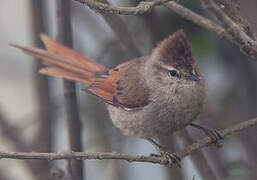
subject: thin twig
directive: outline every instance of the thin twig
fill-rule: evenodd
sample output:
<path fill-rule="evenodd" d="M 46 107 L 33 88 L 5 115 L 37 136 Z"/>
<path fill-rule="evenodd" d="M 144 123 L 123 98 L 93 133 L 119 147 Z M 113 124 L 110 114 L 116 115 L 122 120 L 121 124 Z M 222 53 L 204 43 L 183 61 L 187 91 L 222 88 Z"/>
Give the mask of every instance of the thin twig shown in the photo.
<path fill-rule="evenodd" d="M 194 163 L 194 164 L 198 171 L 200 176 L 203 177 L 208 177 L 208 180 L 218 180 L 217 175 L 208 161 L 208 159 L 206 155 L 201 151 L 198 153 L 196 153 L 191 156 L 191 158 Z M 193 142 L 192 136 L 187 132 L 189 131 L 184 131 L 182 134 L 181 132 L 178 138 L 179 138 L 183 144 L 192 144 Z"/>
<path fill-rule="evenodd" d="M 110 13 L 120 14 L 127 15 L 138 15 L 148 13 L 156 6 L 160 5 L 169 1 L 172 1 L 170 0 L 160 0 L 146 1 L 142 1 L 135 7 L 122 7 L 114 6 L 109 4 L 98 2 L 95 0 L 73 0 L 83 4 L 84 4 L 93 9 L 94 9 L 107 12 Z"/>
<path fill-rule="evenodd" d="M 222 36 L 226 38 L 229 38 L 227 34 L 226 35 L 226 30 L 221 26 L 220 26 L 214 22 L 184 7 L 174 2 L 168 2 L 170 3 L 166 3 L 165 6 L 181 17 L 186 19 L 206 29 L 214 32 L 220 36 Z"/>
<path fill-rule="evenodd" d="M 255 41 L 245 33 L 239 25 L 240 24 L 235 23 L 223 10 L 222 8 L 217 5 L 214 1 L 210 0 L 211 1 L 208 1 L 210 5 L 213 9 L 217 15 L 225 24 L 229 29 L 228 28 L 227 33 L 229 33 L 233 39 L 234 40 L 238 42 L 241 46 L 240 49 L 241 47 L 242 52 L 243 52 L 248 55 L 257 57 L 257 42 Z"/>
<path fill-rule="evenodd" d="M 51 126 L 53 121 L 52 107 L 52 103 L 50 99 L 50 93 L 49 78 L 38 74 L 38 70 L 42 68 L 42 64 L 38 61 L 33 61 L 32 67 L 33 73 L 32 80 L 33 78 L 33 90 L 34 90 L 37 112 L 36 111 L 37 117 L 36 119 L 39 121 L 39 128 L 33 140 L 31 147 L 33 150 L 47 152 L 51 151 L 52 147 L 52 136 L 53 134 L 51 130 Z M 44 47 L 38 35 L 40 33 L 44 33 L 46 30 L 44 19 L 44 10 L 45 1 L 40 1 L 30 0 L 30 6 L 32 26 L 32 32 L 31 36 L 33 37 L 34 41 L 34 45 L 37 47 Z M 49 163 L 43 162 L 33 162 L 33 165 L 29 165 L 33 172 L 33 175 L 38 179 L 42 180 L 47 178 L 50 168 Z"/>
<path fill-rule="evenodd" d="M 100 10 L 96 11 L 99 13 L 109 26 L 112 30 L 119 41 L 123 50 L 126 55 L 127 59 L 137 57 L 141 55 L 136 45 L 133 41 L 133 39 L 127 28 L 125 23 L 122 21 L 121 17 L 116 14 L 106 13 L 103 11 L 98 11 Z M 106 0 L 100 0 L 104 3 L 108 5 L 108 1 Z"/>
<path fill-rule="evenodd" d="M 85 4 L 91 8 L 100 11 L 118 14 L 129 15 L 138 15 L 151 12 L 151 11 L 155 6 L 164 4 L 167 7 L 178 15 L 204 28 L 214 32 L 218 35 L 228 40 L 237 45 L 244 54 L 251 57 L 256 60 L 257 58 L 257 42 L 255 41 L 239 28 L 237 23 L 233 22 L 219 7 L 214 7 L 221 15 L 223 17 L 223 21 L 229 24 L 230 29 L 226 29 L 210 20 L 174 2 L 166 0 L 159 0 L 147 2 L 143 1 L 136 7 L 119 7 L 104 3 L 97 2 L 92 0 L 73 0 Z"/>
<path fill-rule="evenodd" d="M 216 33 L 218 35 L 228 40 L 237 45 L 244 54 L 249 56 L 257 60 L 257 42 L 253 40 L 244 33 L 244 32 L 237 28 L 235 32 L 235 30 L 236 24 L 231 20 L 228 22 L 233 23 L 230 27 L 234 27 L 230 29 L 226 29 L 210 20 L 202 16 L 201 16 L 194 12 L 174 2 L 169 2 L 164 5 L 180 16 L 202 27 Z M 233 33 L 231 33 L 231 29 L 233 29 Z"/>
<path fill-rule="evenodd" d="M 132 155 L 124 154 L 113 152 L 82 152 L 60 153 L 45 153 L 33 152 L 29 153 L 19 152 L 0 152 L 0 158 L 5 159 L 3 158 L 10 159 L 17 159 L 46 160 L 50 161 L 54 160 L 73 159 L 79 160 L 94 159 L 100 160 L 107 159 L 125 160 L 129 162 L 140 162 L 157 163 L 161 165 L 167 165 L 168 161 L 166 158 L 162 157 L 149 156 L 139 155 Z M 184 150 L 179 151 L 175 153 L 178 157 L 183 158 L 202 148 L 212 145 L 212 141 L 209 137 L 205 137 L 189 146 Z M 257 124 L 257 118 L 256 118 L 240 123 L 219 132 L 225 137 L 236 133 L 251 127 Z"/>
<path fill-rule="evenodd" d="M 75 83 L 68 80 L 63 80 L 64 92 L 64 97 L 65 107 L 67 119 L 67 124 L 69 140 L 69 145 L 71 150 L 76 151 L 83 151 L 82 144 L 82 124 L 79 116 L 77 99 L 76 88 Z M 72 47 L 72 28 L 71 30 L 70 3 L 72 3 L 68 0 L 58 0 L 56 5 L 58 13 L 57 14 L 57 40 L 68 47 Z M 75 161 L 74 162 L 72 158 L 70 164 L 72 164 L 70 173 L 73 179 L 83 179 L 83 162 L 79 161 Z"/>

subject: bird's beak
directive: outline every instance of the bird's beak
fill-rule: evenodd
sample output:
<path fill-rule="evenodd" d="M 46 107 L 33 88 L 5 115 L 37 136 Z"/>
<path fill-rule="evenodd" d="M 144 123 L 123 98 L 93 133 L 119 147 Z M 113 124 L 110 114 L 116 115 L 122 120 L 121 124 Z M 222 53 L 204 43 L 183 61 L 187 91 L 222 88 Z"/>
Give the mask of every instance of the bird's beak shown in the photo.
<path fill-rule="evenodd" d="M 191 73 L 187 76 L 189 80 L 196 81 L 200 81 L 199 77 L 196 75 Z"/>

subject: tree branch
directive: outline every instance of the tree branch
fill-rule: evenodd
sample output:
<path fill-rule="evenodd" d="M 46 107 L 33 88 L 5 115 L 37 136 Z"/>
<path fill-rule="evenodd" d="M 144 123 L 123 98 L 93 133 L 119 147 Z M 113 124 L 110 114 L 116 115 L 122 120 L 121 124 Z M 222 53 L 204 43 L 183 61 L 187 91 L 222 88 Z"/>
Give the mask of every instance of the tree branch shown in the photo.
<path fill-rule="evenodd" d="M 73 0 L 75 1 L 86 5 L 90 8 L 94 9 L 111 13 L 129 15 L 138 15 L 148 13 L 156 6 L 160 5 L 169 1 L 172 1 L 170 0 L 160 0 L 146 1 L 142 1 L 135 7 L 122 7 L 114 6 L 109 4 L 98 2 L 94 0 Z"/>
<path fill-rule="evenodd" d="M 174 2 L 169 2 L 164 5 L 167 7 L 178 15 L 202 27 L 216 33 L 218 35 L 228 40 L 237 45 L 244 54 L 249 56 L 257 60 L 257 42 L 252 39 L 241 30 L 236 23 L 233 22 L 229 17 L 224 14 L 222 14 L 223 18 L 223 22 L 224 21 L 228 24 L 229 24 L 230 29 L 226 29 L 212 21 L 202 16 L 201 16 L 194 12 Z"/>
<path fill-rule="evenodd" d="M 207 1 L 209 5 L 213 10 L 215 14 L 225 25 L 225 26 L 229 28 L 225 31 L 231 36 L 232 40 L 231 38 L 232 41 L 236 41 L 239 45 L 242 52 L 247 55 L 257 57 L 257 41 L 253 40 L 245 31 L 244 33 L 243 29 L 239 26 L 243 24 L 240 24 L 235 22 L 224 12 L 222 8 L 219 7 L 217 3 L 211 0 L 209 0 Z"/>
<path fill-rule="evenodd" d="M 121 45 L 121 46 L 127 57 L 129 59 L 140 56 L 141 55 L 139 50 L 138 50 L 136 45 L 133 41 L 132 39 L 133 39 L 127 28 L 125 23 L 122 21 L 121 17 L 116 14 L 105 13 L 104 11 L 98 11 L 100 10 L 96 11 L 99 13 L 112 30 L 115 35 L 118 39 Z M 100 0 L 104 3 L 108 5 L 109 5 L 107 0 Z"/>
<path fill-rule="evenodd" d="M 212 1 L 210 2 L 215 10 L 220 16 L 226 25 L 230 26 L 228 29 L 223 27 L 208 19 L 180 5 L 175 2 L 172 2 L 168 0 L 154 0 L 149 2 L 141 1 L 138 6 L 134 7 L 120 7 L 114 6 L 107 4 L 98 2 L 91 0 L 73 0 L 80 3 L 85 4 L 91 8 L 106 12 L 127 15 L 140 15 L 145 13 L 149 13 L 155 6 L 164 4 L 167 7 L 178 15 L 204 28 L 209 30 L 226 39 L 237 45 L 244 54 L 256 60 L 257 58 L 257 42 L 250 37 L 243 31 L 240 28 L 238 24 L 231 19 Z"/>
<path fill-rule="evenodd" d="M 141 162 L 156 163 L 162 165 L 168 165 L 168 159 L 161 157 L 150 156 L 136 155 L 132 155 L 124 154 L 113 152 L 82 152 L 60 153 L 43 153 L 33 152 L 29 153 L 19 152 L 0 152 L 0 158 L 3 159 L 5 158 L 10 159 L 20 159 L 29 160 L 27 159 L 36 160 L 46 160 L 50 161 L 54 160 L 73 159 L 79 160 L 94 159 L 100 160 L 107 159 L 125 160 L 129 162 Z M 206 137 L 189 146 L 184 150 L 176 152 L 175 154 L 182 159 L 183 158 L 202 148 L 209 146 L 212 144 L 210 137 Z M 251 127 L 257 124 L 257 118 L 256 118 L 243 122 L 221 131 L 222 135 L 226 137 Z"/>

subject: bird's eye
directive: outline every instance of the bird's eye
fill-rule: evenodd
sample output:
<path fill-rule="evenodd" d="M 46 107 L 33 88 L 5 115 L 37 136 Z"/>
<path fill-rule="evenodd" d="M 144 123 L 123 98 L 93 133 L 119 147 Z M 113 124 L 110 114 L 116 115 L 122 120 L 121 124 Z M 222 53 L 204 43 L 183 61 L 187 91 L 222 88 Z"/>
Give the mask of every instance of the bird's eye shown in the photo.
<path fill-rule="evenodd" d="M 178 76 L 178 72 L 175 70 L 170 70 L 169 73 L 170 76 L 174 77 Z"/>

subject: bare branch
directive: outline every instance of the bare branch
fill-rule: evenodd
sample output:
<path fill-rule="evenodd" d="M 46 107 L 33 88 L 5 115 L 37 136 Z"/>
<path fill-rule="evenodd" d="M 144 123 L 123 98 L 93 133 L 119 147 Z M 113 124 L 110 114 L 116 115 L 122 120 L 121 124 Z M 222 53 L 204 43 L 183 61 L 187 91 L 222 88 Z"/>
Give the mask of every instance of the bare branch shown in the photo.
<path fill-rule="evenodd" d="M 94 0 L 73 0 L 75 1 L 84 4 L 93 9 L 94 9 L 111 13 L 127 15 L 138 15 L 148 13 L 156 6 L 160 5 L 169 1 L 172 1 L 170 0 L 160 0 L 146 1 L 142 1 L 135 7 L 122 7 L 114 6 L 109 4 L 98 2 Z"/>
<path fill-rule="evenodd" d="M 166 158 L 153 156 L 133 155 L 124 154 L 113 152 L 82 152 L 60 153 L 43 153 L 33 152 L 29 153 L 19 152 L 0 152 L 0 158 L 15 159 L 47 160 L 50 161 L 54 160 L 73 159 L 79 160 L 94 159 L 100 160 L 107 159 L 125 160 L 129 162 L 142 162 L 157 163 L 161 165 L 167 165 L 168 161 Z M 176 155 L 182 159 L 186 156 L 200 149 L 212 145 L 210 137 L 206 137 L 189 146 L 184 150 L 176 152 Z M 257 124 L 257 118 L 255 118 L 250 120 L 243 122 L 221 131 L 222 135 L 225 137 L 241 131 L 251 127 Z"/>
<path fill-rule="evenodd" d="M 239 28 L 238 29 L 238 25 L 234 23 L 231 19 L 223 14 L 225 21 L 229 24 L 231 28 L 227 29 L 226 29 L 210 20 L 202 16 L 201 16 L 194 12 L 174 2 L 169 2 L 164 5 L 180 16 L 204 28 L 214 32 L 218 35 L 225 38 L 226 39 L 237 45 L 244 54 L 249 56 L 255 59 L 256 61 L 257 57 L 257 42 L 252 39 L 248 36 Z"/>
<path fill-rule="evenodd" d="M 216 11 L 221 16 L 223 21 L 230 27 L 227 29 L 202 16 L 201 16 L 194 12 L 180 5 L 175 2 L 172 2 L 168 0 L 154 0 L 149 2 L 141 1 L 138 6 L 134 7 L 119 7 L 104 3 L 98 2 L 91 0 L 73 0 L 85 4 L 91 8 L 100 11 L 118 14 L 129 15 L 138 15 L 151 12 L 151 11 L 155 6 L 163 4 L 174 12 L 178 15 L 204 28 L 214 32 L 218 35 L 228 40 L 237 45 L 244 54 L 251 57 L 256 60 L 257 58 L 257 42 L 250 37 L 245 32 L 240 29 L 239 25 L 227 16 L 215 3 L 211 1 L 213 7 Z"/>
<path fill-rule="evenodd" d="M 217 3 L 211 0 L 211 1 L 208 0 L 209 5 L 211 6 L 216 15 L 228 28 L 226 31 L 231 37 L 232 39 L 230 40 L 235 41 L 239 44 L 241 51 L 247 55 L 257 57 L 257 42 L 247 35 L 247 33 L 243 31 L 243 30 L 240 26 L 240 24 L 234 22 L 223 10 Z"/>
<path fill-rule="evenodd" d="M 119 41 L 123 50 L 128 58 L 132 58 L 137 57 L 141 55 L 135 44 L 132 39 L 133 39 L 127 28 L 125 23 L 122 21 L 121 17 L 120 17 L 116 14 L 105 13 L 102 11 L 98 11 L 102 17 L 112 30 Z M 101 0 L 103 3 L 108 4 L 108 1 L 106 0 Z"/>

